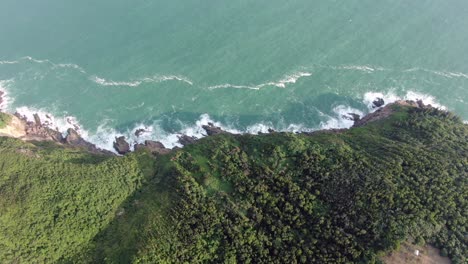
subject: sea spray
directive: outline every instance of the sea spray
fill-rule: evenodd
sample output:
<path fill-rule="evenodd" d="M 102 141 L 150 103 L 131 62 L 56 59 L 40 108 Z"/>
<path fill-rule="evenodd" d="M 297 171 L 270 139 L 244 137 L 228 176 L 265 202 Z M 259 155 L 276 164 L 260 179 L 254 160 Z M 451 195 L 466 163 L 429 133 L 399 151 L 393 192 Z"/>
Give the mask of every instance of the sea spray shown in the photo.
<path fill-rule="evenodd" d="M 13 101 L 13 100 L 9 95 L 8 90 L 7 90 L 9 85 L 14 81 L 12 80 L 0 80 L 0 110 L 3 111 L 8 110 L 9 107 Z"/>

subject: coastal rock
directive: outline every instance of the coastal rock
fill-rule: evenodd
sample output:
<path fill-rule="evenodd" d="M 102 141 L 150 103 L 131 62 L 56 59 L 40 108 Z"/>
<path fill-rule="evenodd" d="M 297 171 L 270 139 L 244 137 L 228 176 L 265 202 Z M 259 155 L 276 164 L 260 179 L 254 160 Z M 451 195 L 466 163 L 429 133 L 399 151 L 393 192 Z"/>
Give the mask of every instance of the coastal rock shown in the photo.
<path fill-rule="evenodd" d="M 134 145 L 134 150 L 137 151 L 142 149 L 146 149 L 150 151 L 151 153 L 156 154 L 166 154 L 170 152 L 171 150 L 172 149 L 168 149 L 160 142 L 148 140 L 146 140 L 144 144 L 139 143 Z"/>
<path fill-rule="evenodd" d="M 360 118 L 360 115 L 353 113 L 349 113 L 346 115 L 342 115 L 343 118 L 356 122 L 360 120 L 361 116 Z"/>
<path fill-rule="evenodd" d="M 382 107 L 385 103 L 386 102 L 382 99 L 384 98 L 376 98 L 373 102 L 372 108 L 377 108 Z"/>
<path fill-rule="evenodd" d="M 140 137 L 143 133 L 147 132 L 147 130 L 143 129 L 137 129 L 134 134 L 135 134 L 136 137 Z"/>
<path fill-rule="evenodd" d="M 63 143 L 65 140 L 65 139 L 61 133 L 59 131 L 47 128 L 45 128 L 49 137 L 52 141 Z"/>
<path fill-rule="evenodd" d="M 118 153 L 122 155 L 126 154 L 130 152 L 130 146 L 128 142 L 126 141 L 124 136 L 120 136 L 122 137 L 116 137 L 116 139 L 113 145 L 114 148 L 117 152 Z"/>
<path fill-rule="evenodd" d="M 192 144 L 196 142 L 197 138 L 188 136 L 186 135 L 181 135 L 179 136 L 178 137 L 178 142 L 184 146 Z"/>
<path fill-rule="evenodd" d="M 40 118 L 38 114 L 33 114 L 35 125 L 39 127 L 40 126 L 42 126 L 42 123 Z"/>
<path fill-rule="evenodd" d="M 208 136 L 211 136 L 228 132 L 224 131 L 219 127 L 214 126 L 214 124 L 212 123 L 208 123 L 208 125 L 203 125 L 202 127 L 206 132 Z"/>
<path fill-rule="evenodd" d="M 146 146 L 144 144 L 138 143 L 136 144 L 134 144 L 134 151 L 138 151 L 144 149 L 146 149 Z"/>
<path fill-rule="evenodd" d="M 67 131 L 67 135 L 65 138 L 65 142 L 70 145 L 81 145 L 85 142 L 78 133 L 77 131 L 71 128 L 70 127 Z"/>
<path fill-rule="evenodd" d="M 275 130 L 271 128 L 268 128 L 268 133 L 275 133 Z"/>
<path fill-rule="evenodd" d="M 70 127 L 67 131 L 67 135 L 64 139 L 63 142 L 71 146 L 83 148 L 92 153 L 99 154 L 109 155 L 114 156 L 115 154 L 107 150 L 102 150 L 98 148 L 93 144 L 83 139 L 75 129 L 71 128 Z"/>
<path fill-rule="evenodd" d="M 386 118 L 391 115 L 394 111 L 393 108 L 393 104 L 389 104 L 384 107 L 380 108 L 374 112 L 367 115 L 362 118 L 354 123 L 353 127 L 358 127 L 363 126 L 371 122 Z M 404 101 L 397 101 L 396 104 L 408 105 L 408 102 Z"/>
<path fill-rule="evenodd" d="M 165 147 L 161 142 L 146 140 L 145 143 L 145 147 L 150 150 L 153 154 L 166 154 L 170 152 L 172 150 L 165 148 Z"/>

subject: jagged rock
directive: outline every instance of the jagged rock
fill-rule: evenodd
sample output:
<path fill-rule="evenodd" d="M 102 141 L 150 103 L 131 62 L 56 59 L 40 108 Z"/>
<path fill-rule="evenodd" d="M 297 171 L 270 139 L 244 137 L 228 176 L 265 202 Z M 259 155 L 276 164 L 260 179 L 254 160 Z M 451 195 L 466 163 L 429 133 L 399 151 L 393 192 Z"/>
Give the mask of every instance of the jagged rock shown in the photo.
<path fill-rule="evenodd" d="M 63 143 L 65 140 L 65 139 L 61 133 L 59 131 L 47 128 L 44 129 L 46 130 L 48 135 L 52 141 Z"/>
<path fill-rule="evenodd" d="M 271 128 L 269 128 L 268 131 L 268 133 L 273 133 L 276 131 Z"/>
<path fill-rule="evenodd" d="M 78 133 L 77 131 L 71 128 L 70 127 L 67 131 L 67 136 L 65 137 L 65 141 L 67 144 L 74 145 L 81 145 L 85 142 Z"/>
<path fill-rule="evenodd" d="M 196 142 L 197 138 L 188 136 L 186 135 L 181 135 L 177 137 L 179 138 L 178 142 L 184 146 L 192 144 Z"/>
<path fill-rule="evenodd" d="M 42 126 L 41 120 L 38 114 L 33 114 L 34 119 L 36 127 L 37 126 Z"/>
<path fill-rule="evenodd" d="M 144 129 L 137 129 L 134 134 L 135 134 L 136 137 L 140 137 L 143 133 L 148 132 Z"/>
<path fill-rule="evenodd" d="M 99 154 L 111 155 L 115 155 L 115 154 L 107 150 L 102 150 L 98 148 L 93 144 L 83 139 L 75 129 L 71 128 L 70 127 L 67 131 L 67 135 L 63 141 L 64 143 L 72 146 L 77 147 L 83 148 L 92 153 Z"/>
<path fill-rule="evenodd" d="M 417 100 L 416 102 L 419 108 L 425 108 L 426 107 L 423 102 L 422 100 Z"/>
<path fill-rule="evenodd" d="M 342 117 L 349 120 L 356 122 L 360 120 L 361 116 L 360 118 L 360 115 L 353 113 L 348 113 L 347 115 L 343 115 Z"/>
<path fill-rule="evenodd" d="M 385 103 L 385 101 L 381 98 L 377 98 L 373 101 L 373 105 L 372 108 L 378 108 L 384 105 Z"/>
<path fill-rule="evenodd" d="M 128 142 L 126 141 L 124 136 L 120 136 L 122 137 L 116 137 L 115 141 L 113 145 L 114 148 L 117 152 L 118 153 L 122 155 L 126 154 L 130 152 L 130 146 Z"/>
<path fill-rule="evenodd" d="M 216 135 L 218 134 L 227 133 L 227 132 L 222 130 L 220 127 L 216 127 L 213 123 L 208 123 L 208 125 L 203 125 L 202 127 L 206 132 L 208 136 Z"/>

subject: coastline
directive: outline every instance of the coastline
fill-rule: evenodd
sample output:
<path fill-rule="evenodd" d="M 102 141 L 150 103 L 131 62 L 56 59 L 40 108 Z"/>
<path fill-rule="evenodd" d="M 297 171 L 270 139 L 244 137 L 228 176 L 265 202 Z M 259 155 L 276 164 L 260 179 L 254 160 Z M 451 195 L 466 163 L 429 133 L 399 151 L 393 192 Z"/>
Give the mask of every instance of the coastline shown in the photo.
<path fill-rule="evenodd" d="M 12 117 L 10 123 L 4 128 L 0 130 L 0 136 L 17 138 L 26 141 L 51 141 L 61 145 L 81 148 L 91 153 L 109 155 L 124 155 L 131 152 L 146 149 L 155 154 L 167 154 L 179 149 L 180 147 L 167 148 L 164 144 L 158 141 L 146 140 L 142 143 L 134 143 L 132 147 L 124 136 L 116 137 L 113 143 L 113 151 L 99 148 L 94 144 L 85 140 L 79 132 L 79 128 L 69 128 L 64 136 L 57 128 L 51 129 L 47 120 L 43 122 L 37 113 L 33 115 L 34 121 L 28 120 L 28 118 L 17 113 L 5 113 Z M 353 113 L 349 113 L 343 117 L 354 122 L 353 126 L 349 128 L 333 129 L 324 129 L 313 131 L 302 131 L 294 132 L 297 134 L 310 135 L 310 136 L 322 133 L 341 133 L 355 127 L 363 126 L 369 123 L 389 117 L 393 112 L 393 106 L 397 105 L 421 108 L 433 108 L 430 104 L 426 105 L 420 100 L 415 101 L 409 100 L 400 100 L 389 104 L 385 104 L 382 99 L 378 98 L 373 102 L 376 110 L 362 117 Z M 288 133 L 286 132 L 278 132 L 272 129 L 268 129 L 268 133 L 264 133 L 260 132 L 256 134 L 246 133 L 234 133 L 226 131 L 222 128 L 210 122 L 206 125 L 202 125 L 206 137 L 222 134 L 237 135 L 258 135 L 278 133 Z M 181 147 L 198 142 L 201 138 L 181 134 L 177 136 Z M 134 133 L 137 138 L 142 134 L 145 133 L 145 129 L 137 129 Z M 0 105 L 4 100 L 3 98 L 4 92 L 0 91 Z M 4 112 L 1 108 L 0 112 Z"/>

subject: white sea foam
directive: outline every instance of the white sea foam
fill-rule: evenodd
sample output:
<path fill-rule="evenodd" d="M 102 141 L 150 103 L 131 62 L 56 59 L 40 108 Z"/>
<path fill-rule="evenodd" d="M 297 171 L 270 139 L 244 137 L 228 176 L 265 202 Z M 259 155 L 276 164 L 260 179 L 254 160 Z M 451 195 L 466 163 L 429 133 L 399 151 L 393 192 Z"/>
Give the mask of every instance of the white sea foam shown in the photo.
<path fill-rule="evenodd" d="M 7 89 L 10 84 L 13 83 L 13 80 L 0 80 L 0 91 L 4 94 L 0 97 L 2 97 L 2 101 L 0 104 L 0 110 L 7 110 L 13 101 L 14 100 L 10 97 Z"/>
<path fill-rule="evenodd" d="M 76 117 L 70 115 L 64 114 L 60 116 L 54 115 L 47 111 L 48 110 L 34 108 L 32 107 L 23 106 L 16 108 L 16 112 L 25 117 L 29 121 L 34 121 L 34 114 L 38 115 L 40 119 L 42 124 L 47 127 L 58 131 L 66 135 L 66 131 L 70 128 L 73 128 L 78 132 L 83 135 L 87 133 L 85 130 L 83 130 L 79 122 Z"/>
<path fill-rule="evenodd" d="M 346 105 L 339 105 L 335 107 L 334 106 L 333 111 L 334 115 L 332 116 L 326 115 L 322 113 L 320 114 L 328 118 L 328 120 L 320 123 L 320 129 L 337 129 L 350 128 L 354 123 L 355 122 L 346 117 L 351 113 L 357 114 L 362 117 L 364 114 L 363 112 L 359 110 Z"/>
<path fill-rule="evenodd" d="M 144 82 L 142 81 L 124 82 L 118 82 L 110 80 L 110 81 L 103 78 L 97 77 L 98 76 L 94 76 L 90 79 L 94 82 L 100 85 L 105 86 L 123 86 L 136 87 L 142 84 Z"/>
<path fill-rule="evenodd" d="M 364 96 L 363 101 L 367 106 L 370 112 L 377 110 L 373 108 L 373 101 L 377 98 L 382 98 L 386 104 L 392 103 L 399 100 L 410 100 L 414 101 L 418 100 L 422 100 L 424 104 L 429 104 L 435 107 L 443 110 L 447 109 L 446 107 L 437 102 L 436 98 L 430 95 L 412 91 L 408 91 L 404 96 L 400 96 L 393 92 L 382 93 L 380 92 L 367 92 Z"/>
<path fill-rule="evenodd" d="M 368 73 L 372 73 L 378 71 L 384 71 L 385 69 L 385 68 L 377 66 L 365 65 L 343 65 L 341 66 L 334 66 L 330 67 L 333 69 L 340 70 L 347 70 L 360 71 Z"/>
<path fill-rule="evenodd" d="M 2 60 L 4 61 L 0 60 L 0 65 L 11 64 L 16 64 L 20 62 L 17 61 L 12 61 Z"/>
<path fill-rule="evenodd" d="M 168 81 L 180 81 L 186 83 L 193 86 L 193 82 L 188 79 L 188 78 L 180 76 L 172 75 L 166 76 L 162 75 L 164 76 L 147 77 L 130 81 L 119 81 L 107 80 L 103 78 L 97 76 L 93 76 L 89 79 L 97 84 L 104 86 L 118 86 L 137 87 L 144 83 L 158 83 Z"/>
<path fill-rule="evenodd" d="M 428 73 L 433 74 L 444 77 L 452 79 L 453 78 L 463 78 L 468 79 L 468 74 L 460 72 L 453 72 L 441 70 L 432 70 L 424 68 L 414 67 L 416 68 L 411 68 L 403 71 L 406 72 L 411 72 L 420 71 Z"/>
<path fill-rule="evenodd" d="M 287 75 L 283 77 L 279 80 L 274 82 L 269 82 L 257 85 L 244 85 L 226 84 L 216 85 L 208 87 L 208 89 L 230 88 L 241 89 L 245 89 L 258 90 L 265 87 L 274 86 L 280 88 L 286 88 L 287 85 L 296 83 L 300 78 L 313 76 L 312 75 L 312 73 L 306 72 L 299 72 L 288 75 Z"/>
<path fill-rule="evenodd" d="M 65 68 L 69 68 L 74 69 L 84 74 L 86 74 L 86 71 L 80 66 L 76 64 L 68 63 L 55 63 L 47 59 L 36 59 L 30 56 L 21 57 L 19 61 L 12 61 L 11 64 L 15 64 L 20 63 L 21 60 L 24 60 L 40 64 L 48 64 L 53 67 L 52 68 L 52 69 Z"/>

